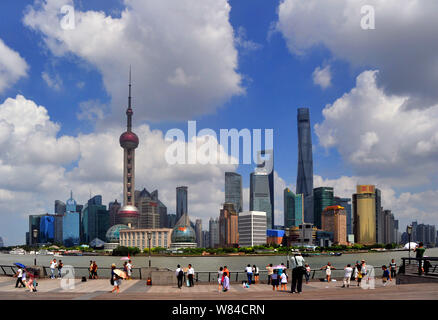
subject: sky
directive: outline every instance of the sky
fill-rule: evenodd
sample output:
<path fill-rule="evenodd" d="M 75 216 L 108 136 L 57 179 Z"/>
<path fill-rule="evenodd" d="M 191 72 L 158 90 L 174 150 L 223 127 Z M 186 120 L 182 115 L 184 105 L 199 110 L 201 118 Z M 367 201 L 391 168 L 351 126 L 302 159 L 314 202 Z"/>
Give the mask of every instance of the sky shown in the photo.
<path fill-rule="evenodd" d="M 191 219 L 201 218 L 206 230 L 210 217 L 218 217 L 224 198 L 224 172 L 235 171 L 243 176 L 244 211 L 249 209 L 249 176 L 256 164 L 232 163 L 231 156 L 213 135 L 187 140 L 188 121 L 196 121 L 197 130 L 210 129 L 218 136 L 221 129 L 273 130 L 275 182 L 275 225 L 283 224 L 283 188 L 288 187 L 295 191 L 297 168 L 297 108 L 309 107 L 311 120 L 314 168 L 314 186 L 332 186 L 336 196 L 351 197 L 357 184 L 375 184 L 382 192 L 383 208 L 392 210 L 402 229 L 414 219 L 421 223 L 438 224 L 438 190 L 437 185 L 438 123 L 438 36 L 437 3 L 408 0 L 341 0 L 334 2 L 319 0 L 178 0 L 107 0 L 37 0 L 33 1 L 0 1 L 0 234 L 6 245 L 24 244 L 30 214 L 53 213 L 55 199 L 68 200 L 71 189 L 78 203 L 85 203 L 91 195 L 101 194 L 105 204 L 122 197 L 122 177 L 123 153 L 118 140 L 126 125 L 129 68 L 132 67 L 133 129 L 141 140 L 136 153 L 136 189 L 157 190 L 169 213 L 175 213 L 175 187 L 188 185 L 188 208 Z M 171 129 L 181 129 L 185 134 L 184 148 L 199 150 L 207 139 L 228 160 L 229 164 L 169 164 L 164 157 L 171 143 L 164 138 Z"/>

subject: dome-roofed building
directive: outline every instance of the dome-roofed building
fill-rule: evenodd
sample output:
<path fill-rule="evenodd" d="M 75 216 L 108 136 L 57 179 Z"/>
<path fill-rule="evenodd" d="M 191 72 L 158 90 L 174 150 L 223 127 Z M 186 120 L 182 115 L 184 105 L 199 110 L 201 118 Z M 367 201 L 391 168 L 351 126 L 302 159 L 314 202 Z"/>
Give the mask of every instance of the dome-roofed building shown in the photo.
<path fill-rule="evenodd" d="M 129 226 L 121 224 L 117 224 L 109 228 L 106 233 L 106 238 L 107 242 L 105 244 L 104 249 L 107 251 L 111 251 L 119 246 L 120 241 L 120 230 L 126 229 L 130 229 Z"/>
<path fill-rule="evenodd" d="M 196 235 L 194 230 L 191 226 L 188 214 L 183 214 L 176 224 L 172 231 L 171 240 L 172 244 L 171 245 L 171 249 L 186 248 L 196 248 L 197 246 L 196 239 Z"/>

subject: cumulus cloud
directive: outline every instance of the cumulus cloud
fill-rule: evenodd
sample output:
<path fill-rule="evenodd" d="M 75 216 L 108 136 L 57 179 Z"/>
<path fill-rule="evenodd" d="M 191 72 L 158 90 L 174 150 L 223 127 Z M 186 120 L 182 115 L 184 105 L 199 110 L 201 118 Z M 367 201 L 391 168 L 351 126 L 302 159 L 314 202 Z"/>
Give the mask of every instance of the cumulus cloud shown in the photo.
<path fill-rule="evenodd" d="M 1 38 L 0 40 L 0 93 L 4 92 L 8 88 L 18 81 L 22 77 L 27 76 L 27 71 L 29 67 L 24 59 L 20 55 L 20 54 L 7 46 Z"/>
<path fill-rule="evenodd" d="M 241 83 L 242 77 L 237 71 L 238 65 L 238 53 L 235 47 L 234 32 L 229 20 L 230 6 L 226 0 L 208 0 L 200 2 L 194 0 L 170 1 L 157 1 L 125 0 L 125 9 L 116 18 L 98 11 L 75 11 L 75 29 L 66 31 L 60 27 L 60 10 L 63 5 L 72 3 L 67 0 L 35 1 L 34 6 L 29 6 L 23 20 L 25 25 L 41 34 L 46 45 L 55 56 L 62 57 L 73 55 L 79 57 L 97 68 L 102 73 L 104 86 L 112 98 L 112 107 L 115 114 L 120 114 L 126 106 L 128 71 L 131 64 L 133 69 L 133 93 L 137 119 L 142 120 L 185 120 L 200 115 L 214 112 L 219 105 L 233 96 L 244 93 Z"/>
<path fill-rule="evenodd" d="M 436 12 L 438 11 L 438 3 L 432 1 L 424 2 L 408 0 L 387 1 L 373 0 L 359 0 L 355 1 L 347 0 L 334 1 L 314 0 L 305 1 L 297 0 L 283 0 L 280 4 L 278 10 L 278 20 L 276 28 L 285 38 L 290 51 L 295 54 L 302 55 L 312 48 L 321 45 L 329 49 L 334 57 L 347 61 L 354 67 L 372 67 L 380 70 L 379 79 L 389 94 L 407 96 L 404 107 L 413 108 L 428 107 L 437 103 L 438 95 L 435 85 L 438 81 L 438 55 L 438 41 Z M 365 5 L 370 5 L 374 8 L 376 25 L 374 30 L 364 30 L 360 27 L 363 16 L 360 9 Z"/>
<path fill-rule="evenodd" d="M 315 85 L 319 85 L 322 89 L 324 89 L 328 88 L 331 84 L 331 77 L 332 79 L 330 65 L 327 65 L 327 66 L 323 68 L 317 67 L 314 71 L 312 75 L 313 77 L 313 81 Z"/>

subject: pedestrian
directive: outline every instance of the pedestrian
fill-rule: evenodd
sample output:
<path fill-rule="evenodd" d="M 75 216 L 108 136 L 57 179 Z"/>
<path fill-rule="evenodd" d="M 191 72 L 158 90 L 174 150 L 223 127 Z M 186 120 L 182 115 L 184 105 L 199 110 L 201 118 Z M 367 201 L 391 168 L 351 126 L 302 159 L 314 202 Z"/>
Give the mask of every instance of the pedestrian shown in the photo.
<path fill-rule="evenodd" d="M 332 263 L 328 262 L 327 265 L 324 266 L 320 268 L 320 270 L 324 270 L 325 268 L 326 274 L 326 278 L 327 282 L 330 282 L 331 280 L 331 271 L 336 269 L 330 264 Z"/>
<path fill-rule="evenodd" d="M 268 270 L 268 283 L 266 284 L 270 285 L 271 283 L 271 277 L 273 273 L 273 266 L 274 265 L 270 264 L 265 268 Z"/>
<path fill-rule="evenodd" d="M 37 290 L 36 291 L 35 280 L 35 275 L 32 273 L 30 273 L 28 282 L 28 286 L 26 287 L 28 287 L 30 292 L 36 292 Z"/>
<path fill-rule="evenodd" d="M 223 267 L 220 267 L 218 272 L 218 276 L 217 276 L 219 288 L 218 290 L 220 291 L 222 287 L 222 279 L 224 271 L 223 272 Z"/>
<path fill-rule="evenodd" d="M 223 272 L 224 279 L 223 282 L 223 291 L 225 292 L 229 290 L 230 289 L 229 280 L 228 274 L 227 272 Z"/>
<path fill-rule="evenodd" d="M 92 279 L 93 277 L 93 262 L 94 261 L 90 260 L 89 271 L 89 279 Z"/>
<path fill-rule="evenodd" d="M 367 285 L 369 281 L 369 277 L 365 277 L 368 275 L 368 272 L 365 260 L 362 260 L 361 263 L 361 267 L 360 272 L 362 276 L 362 279 L 366 278 L 366 283 Z"/>
<path fill-rule="evenodd" d="M 20 266 L 17 270 L 17 271 L 14 276 L 15 277 L 17 277 L 17 282 L 16 280 L 15 288 L 18 288 L 18 284 L 20 284 L 20 288 L 23 287 L 25 287 L 25 284 L 23 282 L 23 274 L 24 272 L 22 268 Z"/>
<path fill-rule="evenodd" d="M 51 274 L 50 278 L 53 279 L 55 279 L 55 269 L 57 265 L 56 260 L 57 259 L 54 259 L 50 261 L 50 268 Z"/>
<path fill-rule="evenodd" d="M 273 289 L 273 291 L 278 290 L 279 283 L 278 274 L 278 269 L 274 269 L 273 272 L 273 274 L 271 276 L 271 282 Z"/>
<path fill-rule="evenodd" d="M 115 290 L 117 294 L 118 293 L 120 292 L 120 287 L 122 279 L 121 277 L 117 275 L 114 271 L 115 270 L 115 266 L 116 265 L 112 266 L 112 272 L 113 282 L 113 286 L 114 286 L 111 292 L 112 294 Z"/>
<path fill-rule="evenodd" d="M 131 261 L 130 259 L 126 265 L 127 269 L 127 278 L 128 280 L 132 280 L 132 266 L 133 268 Z"/>
<path fill-rule="evenodd" d="M 397 265 L 398 264 L 396 264 L 394 259 L 392 259 L 390 265 L 389 263 L 391 274 L 391 278 L 395 278 L 396 277 Z"/>
<path fill-rule="evenodd" d="M 283 291 L 287 291 L 287 284 L 288 280 L 287 273 L 285 272 L 283 272 L 280 277 L 281 289 Z"/>
<path fill-rule="evenodd" d="M 227 273 L 229 278 L 230 278 L 230 273 L 227 267 L 228 266 L 224 266 L 223 273 Z M 224 274 L 222 277 L 222 283 L 224 280 Z"/>
<path fill-rule="evenodd" d="M 27 275 L 27 271 L 24 267 L 23 269 L 22 276 L 22 281 L 25 287 L 27 287 L 26 280 Z"/>
<path fill-rule="evenodd" d="M 114 287 L 114 274 L 115 276 L 114 270 L 116 269 L 116 265 L 113 263 L 111 266 L 110 284 Z M 112 290 L 111 293 L 113 292 Z"/>
<path fill-rule="evenodd" d="M 57 265 L 58 273 L 58 277 L 61 278 L 62 278 L 62 271 L 63 265 L 62 260 L 59 260 L 58 264 Z"/>
<path fill-rule="evenodd" d="M 305 264 L 305 274 L 306 284 L 308 284 L 310 277 L 311 269 L 309 265 L 307 264 Z"/>
<path fill-rule="evenodd" d="M 184 273 L 184 272 L 179 264 L 178 264 L 176 269 L 175 274 L 177 278 L 177 284 L 179 289 L 181 289 L 183 281 Z"/>
<path fill-rule="evenodd" d="M 253 275 L 252 268 L 249 263 L 245 269 L 245 273 L 246 271 L 248 281 L 248 285 L 251 285 L 252 283 L 252 277 Z"/>
<path fill-rule="evenodd" d="M 255 281 L 256 285 L 259 281 L 259 268 L 255 265 L 253 265 L 254 283 Z"/>
<path fill-rule="evenodd" d="M 356 260 L 354 276 L 356 281 L 357 281 L 357 286 L 360 286 L 361 284 L 362 276 L 361 269 L 361 265 L 358 260 L 357 262 Z"/>
<path fill-rule="evenodd" d="M 386 286 L 388 280 L 392 281 L 389 270 L 387 269 L 386 265 L 383 265 L 382 267 L 383 273 L 382 278 L 383 286 Z"/>
<path fill-rule="evenodd" d="M 306 270 L 304 266 L 305 262 L 304 258 L 302 257 L 300 253 L 296 253 L 293 259 L 291 259 L 292 269 L 292 282 L 291 293 L 296 293 L 300 294 L 302 290 L 302 280 L 304 273 L 305 275 Z"/>
<path fill-rule="evenodd" d="M 188 265 L 188 269 L 187 273 L 189 282 L 189 286 L 192 287 L 194 286 L 194 276 L 195 272 L 191 264 Z"/>
<path fill-rule="evenodd" d="M 426 249 L 423 246 L 423 242 L 419 242 L 419 246 L 414 249 L 414 252 L 416 252 L 416 258 L 418 262 L 419 267 L 418 268 L 418 274 L 421 275 L 424 273 L 423 262 L 422 260 Z"/>
<path fill-rule="evenodd" d="M 98 276 L 97 271 L 98 267 L 95 261 L 93 261 L 92 272 L 92 278 L 94 279 L 98 279 Z"/>
<path fill-rule="evenodd" d="M 348 265 L 344 268 L 344 273 L 343 284 L 342 288 L 348 287 L 350 286 L 350 282 L 353 271 L 350 264 L 346 264 Z"/>

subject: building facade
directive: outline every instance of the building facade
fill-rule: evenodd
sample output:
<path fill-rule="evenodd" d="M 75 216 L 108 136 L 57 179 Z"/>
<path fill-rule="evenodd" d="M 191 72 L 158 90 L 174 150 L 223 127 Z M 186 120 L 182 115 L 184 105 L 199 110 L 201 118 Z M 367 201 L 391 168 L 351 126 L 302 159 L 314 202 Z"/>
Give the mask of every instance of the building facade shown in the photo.
<path fill-rule="evenodd" d="M 258 156 L 257 165 L 256 171 L 266 173 L 268 176 L 269 195 L 270 205 L 270 213 L 271 211 L 270 217 L 267 217 L 267 223 L 268 228 L 274 228 L 275 220 L 274 215 L 275 211 L 274 204 L 275 200 L 274 179 L 274 152 L 272 148 L 268 150 L 262 150 L 258 152 Z"/>
<path fill-rule="evenodd" d="M 200 219 L 196 219 L 195 226 L 196 239 L 197 247 L 200 248 L 204 247 L 202 229 L 202 220 Z"/>
<path fill-rule="evenodd" d="M 233 203 L 235 209 L 238 213 L 243 211 L 242 185 L 242 176 L 234 172 L 225 172 L 225 203 Z"/>
<path fill-rule="evenodd" d="M 240 247 L 251 247 L 259 245 L 265 245 L 267 242 L 267 228 L 266 221 L 267 221 L 265 212 L 250 211 L 239 213 L 238 218 L 238 228 L 239 238 L 238 242 Z"/>
<path fill-rule="evenodd" d="M 349 234 L 353 234 L 352 221 L 352 209 L 351 198 L 346 198 L 334 197 L 334 205 L 338 205 L 345 208 L 347 220 L 347 235 Z"/>
<path fill-rule="evenodd" d="M 354 217 L 353 230 L 355 238 L 355 242 L 361 244 L 367 244 L 365 245 L 375 244 L 376 240 L 376 230 L 375 187 L 374 185 L 357 185 L 357 193 L 353 195 L 353 209 Z"/>
<path fill-rule="evenodd" d="M 151 229 L 123 229 L 119 231 L 120 238 L 119 242 L 120 246 L 131 247 L 137 247 L 142 251 L 145 249 L 149 248 L 148 233 L 151 233 L 151 237 L 150 244 L 151 249 L 159 247 L 164 248 L 170 248 L 171 243 L 171 239 L 172 229 L 168 228 L 153 228 Z"/>
<path fill-rule="evenodd" d="M 102 198 L 99 194 L 89 200 L 83 209 L 81 216 L 82 235 L 81 240 L 88 244 L 92 241 L 97 238 L 105 242 L 106 233 L 110 226 L 109 213 L 107 210 L 105 205 L 102 205 Z"/>
<path fill-rule="evenodd" d="M 220 211 L 219 224 L 219 247 L 234 247 L 238 245 L 239 236 L 238 231 L 238 214 L 234 209 L 234 205 L 231 203 L 225 203 Z"/>
<path fill-rule="evenodd" d="M 180 186 L 176 188 L 176 219 L 179 220 L 183 214 L 189 213 L 188 212 L 188 187 L 186 186 Z"/>
<path fill-rule="evenodd" d="M 47 215 L 42 215 L 40 219 L 39 232 L 39 241 L 42 243 L 52 243 L 54 242 L 55 230 L 55 219 L 54 215 L 53 215 L 45 214 Z"/>
<path fill-rule="evenodd" d="M 318 187 L 313 190 L 314 212 L 314 224 L 318 229 L 322 229 L 322 214 L 325 208 L 334 205 L 334 191 L 332 187 Z"/>
<path fill-rule="evenodd" d="M 257 211 L 266 212 L 267 225 L 271 230 L 273 227 L 273 221 L 271 201 L 270 197 L 269 180 L 269 175 L 264 172 L 257 171 L 250 174 L 250 211 Z"/>
<path fill-rule="evenodd" d="M 150 193 L 144 188 L 142 191 L 135 191 L 135 198 L 136 200 L 135 205 L 139 211 L 138 227 L 142 229 L 153 229 L 160 228 L 160 220 L 159 205 L 158 201 L 153 199 Z"/>
<path fill-rule="evenodd" d="M 289 228 L 294 226 L 297 227 L 304 222 L 304 199 L 302 194 L 294 195 L 292 191 L 288 187 L 284 191 L 284 228 Z"/>
<path fill-rule="evenodd" d="M 110 227 L 111 227 L 117 224 L 117 219 L 118 213 L 121 207 L 121 204 L 115 198 L 115 201 L 109 203 L 108 207 L 110 223 Z"/>
<path fill-rule="evenodd" d="M 334 233 L 333 234 L 333 243 L 335 244 L 344 245 L 348 245 L 347 238 L 347 221 L 346 212 L 345 208 L 338 205 L 330 206 L 325 208 L 322 214 L 322 230 Z"/>
<path fill-rule="evenodd" d="M 212 248 L 216 248 L 218 247 L 220 242 L 219 231 L 219 221 L 217 217 L 216 219 L 210 218 L 209 223 L 209 247 Z"/>

